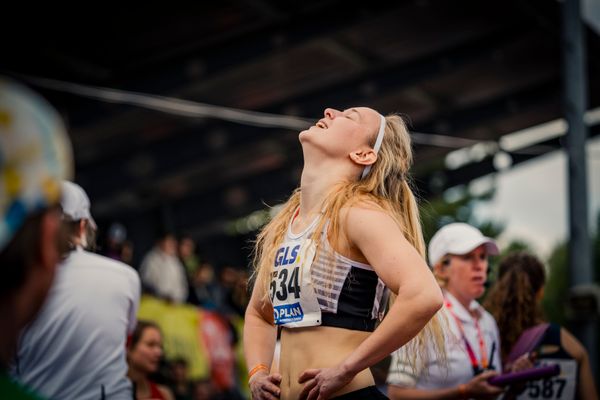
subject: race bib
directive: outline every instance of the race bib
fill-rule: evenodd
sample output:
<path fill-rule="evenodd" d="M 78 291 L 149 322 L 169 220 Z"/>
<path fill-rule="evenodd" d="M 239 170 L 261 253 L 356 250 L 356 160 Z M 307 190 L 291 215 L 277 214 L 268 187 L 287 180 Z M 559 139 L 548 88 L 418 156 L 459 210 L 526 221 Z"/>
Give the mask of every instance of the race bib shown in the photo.
<path fill-rule="evenodd" d="M 273 306 L 275 324 L 293 328 L 300 327 L 316 326 L 321 324 L 321 310 L 312 285 L 310 275 L 310 268 L 315 257 L 316 247 L 311 238 L 300 241 L 289 241 L 280 246 L 276 253 L 270 286 L 270 295 Z"/>
<path fill-rule="evenodd" d="M 547 365 L 558 364 L 561 372 L 558 376 L 527 382 L 525 391 L 516 398 L 519 400 L 524 400 L 537 399 L 541 400 L 554 399 L 563 399 L 568 400 L 575 399 L 577 372 L 577 365 L 575 360 L 561 359 L 555 359 L 545 358 L 540 360 L 539 364 L 543 366 Z"/>

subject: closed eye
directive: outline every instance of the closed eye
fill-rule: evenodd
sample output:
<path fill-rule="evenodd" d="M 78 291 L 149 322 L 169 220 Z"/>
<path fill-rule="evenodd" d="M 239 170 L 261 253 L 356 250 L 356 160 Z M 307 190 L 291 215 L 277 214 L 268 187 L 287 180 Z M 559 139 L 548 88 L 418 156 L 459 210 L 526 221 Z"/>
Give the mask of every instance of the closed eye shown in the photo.
<path fill-rule="evenodd" d="M 352 109 L 344 111 L 344 117 L 345 117 L 354 121 L 354 120 L 358 120 L 360 117 L 360 115 L 356 109 Z"/>

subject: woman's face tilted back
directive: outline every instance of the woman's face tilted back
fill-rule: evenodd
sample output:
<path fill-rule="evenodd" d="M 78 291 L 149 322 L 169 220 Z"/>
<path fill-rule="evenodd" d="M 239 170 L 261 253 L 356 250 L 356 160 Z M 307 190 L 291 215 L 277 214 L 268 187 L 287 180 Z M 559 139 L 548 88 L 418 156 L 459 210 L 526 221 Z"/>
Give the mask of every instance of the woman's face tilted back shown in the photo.
<path fill-rule="evenodd" d="M 315 154 L 321 157 L 347 159 L 350 153 L 361 149 L 366 151 L 371 149 L 370 142 L 378 132 L 380 121 L 379 113 L 368 107 L 354 107 L 341 111 L 329 108 L 324 110 L 324 117 L 308 129 L 300 133 L 299 138 L 304 150 L 305 154 Z"/>

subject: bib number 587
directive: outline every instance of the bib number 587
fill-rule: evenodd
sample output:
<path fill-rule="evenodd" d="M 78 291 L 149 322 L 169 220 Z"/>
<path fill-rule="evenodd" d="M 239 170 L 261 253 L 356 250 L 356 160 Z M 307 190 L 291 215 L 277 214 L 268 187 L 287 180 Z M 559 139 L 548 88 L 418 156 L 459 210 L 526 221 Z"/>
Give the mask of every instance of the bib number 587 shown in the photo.
<path fill-rule="evenodd" d="M 560 399 L 563 391 L 566 384 L 566 380 L 561 378 L 555 378 L 553 379 L 545 379 L 538 381 L 529 382 L 528 385 L 527 392 L 530 398 L 553 399 Z"/>

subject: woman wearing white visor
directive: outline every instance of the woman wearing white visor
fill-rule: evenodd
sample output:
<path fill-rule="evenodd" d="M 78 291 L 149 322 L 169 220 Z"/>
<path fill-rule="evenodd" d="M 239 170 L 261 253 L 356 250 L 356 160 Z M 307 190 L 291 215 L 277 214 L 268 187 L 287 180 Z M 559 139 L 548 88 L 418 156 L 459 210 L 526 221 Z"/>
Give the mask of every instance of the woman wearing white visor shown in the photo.
<path fill-rule="evenodd" d="M 384 117 L 371 108 L 358 107 L 340 111 L 326 108 L 323 118 L 298 136 L 305 156 L 300 186 L 258 237 L 255 283 L 245 319 L 244 344 L 249 371 L 249 383 L 254 399 L 373 399 L 386 398 L 375 387 L 369 367 L 414 337 L 442 306 L 442 294 L 424 260 L 424 247 L 416 204 L 407 179 L 412 156 L 409 134 L 401 118 L 394 115 Z M 278 373 L 271 370 L 277 327 L 281 327 L 281 348 Z M 442 333 L 435 318 L 426 330 L 425 344 L 436 338 L 443 344 Z M 386 287 L 398 296 L 384 320 L 379 322 L 385 308 Z"/>
<path fill-rule="evenodd" d="M 429 349 L 431 363 L 420 362 L 415 368 L 407 364 L 405 350 L 401 349 L 393 354 L 388 379 L 388 393 L 392 399 L 493 399 L 502 393 L 502 389 L 488 384 L 487 379 L 501 371 L 499 333 L 495 320 L 476 300 L 484 294 L 487 277 L 489 255 L 496 255 L 500 252 L 494 240 L 483 235 L 478 229 L 463 223 L 452 223 L 441 228 L 432 238 L 429 245 L 429 261 L 444 293 L 444 310 L 449 323 L 450 331 L 446 337 L 447 359 L 436 358 L 434 350 Z"/>

